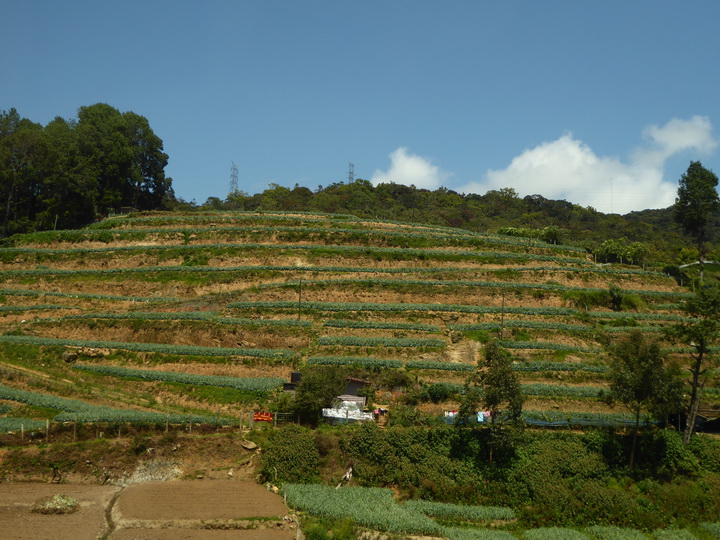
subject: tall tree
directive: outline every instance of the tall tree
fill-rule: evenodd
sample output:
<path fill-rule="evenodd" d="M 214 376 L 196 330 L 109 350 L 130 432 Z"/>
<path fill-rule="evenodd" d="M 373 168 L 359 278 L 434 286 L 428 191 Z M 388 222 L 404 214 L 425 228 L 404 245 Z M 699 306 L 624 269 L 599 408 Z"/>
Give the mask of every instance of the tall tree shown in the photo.
<path fill-rule="evenodd" d="M 518 376 L 512 369 L 512 357 L 509 352 L 501 347 L 496 340 L 492 340 L 486 346 L 483 359 L 479 360 L 477 368 L 467 379 L 465 397 L 461 406 L 459 417 L 464 418 L 477 412 L 479 407 L 491 412 L 491 423 L 494 423 L 502 408 L 506 407 L 509 419 L 517 421 L 521 418 L 523 401 L 523 397 Z"/>
<path fill-rule="evenodd" d="M 645 412 L 660 417 L 679 411 L 682 405 L 683 384 L 676 366 L 667 364 L 667 359 L 658 342 L 648 340 L 640 331 L 636 330 L 619 340 L 609 348 L 610 357 L 608 378 L 610 383 L 610 390 L 607 397 L 610 402 L 616 401 L 624 404 L 635 417 L 635 421 L 629 465 L 633 467 L 635 460 L 638 432 L 640 428 L 641 413 Z"/>
<path fill-rule="evenodd" d="M 123 206 L 131 206 L 141 209 L 158 208 L 170 187 L 163 171 L 169 157 L 163 152 L 162 141 L 152 132 L 146 119 L 133 113 L 121 113 L 110 105 L 99 103 L 94 105 L 80 108 L 78 112 L 78 124 L 80 153 L 97 180 L 94 196 L 97 212 L 116 211 Z"/>
<path fill-rule="evenodd" d="M 707 252 L 708 220 L 711 215 L 717 211 L 720 206 L 720 199 L 716 190 L 718 178 L 713 172 L 703 167 L 700 162 L 691 162 L 686 172 L 681 176 L 675 206 L 674 218 L 694 240 L 699 253 L 700 278 L 701 284 L 703 279 L 705 256 Z"/>
<path fill-rule="evenodd" d="M 508 351 L 502 348 L 496 340 L 491 340 L 486 346 L 483 359 L 479 360 L 477 368 L 467 379 L 465 385 L 465 392 L 458 415 L 460 422 L 476 414 L 481 407 L 490 412 L 491 424 L 488 433 L 488 459 L 492 462 L 496 450 L 500 453 L 507 453 L 513 449 L 518 430 L 513 427 L 494 424 L 503 407 L 507 412 L 507 417 L 512 424 L 519 425 L 522 417 L 523 396 L 518 375 L 512 368 L 512 357 Z"/>
<path fill-rule="evenodd" d="M 19 229 L 27 225 L 33 216 L 37 201 L 38 187 L 47 155 L 46 142 L 41 126 L 19 116 L 14 108 L 9 111 L 0 113 L 0 184 L 0 189 L 2 193 L 3 209 L 2 237 L 9 235 L 11 219 L 20 223 L 15 226 Z"/>
<path fill-rule="evenodd" d="M 694 429 L 703 389 L 709 375 L 708 368 L 715 359 L 711 353 L 710 347 L 720 339 L 720 286 L 706 286 L 700 288 L 695 295 L 684 303 L 683 309 L 688 317 L 686 321 L 675 325 L 670 332 L 671 336 L 691 346 L 694 350 L 690 354 L 692 361 L 690 369 L 692 377 L 691 384 L 691 393 L 683 439 L 686 444 L 690 442 Z"/>

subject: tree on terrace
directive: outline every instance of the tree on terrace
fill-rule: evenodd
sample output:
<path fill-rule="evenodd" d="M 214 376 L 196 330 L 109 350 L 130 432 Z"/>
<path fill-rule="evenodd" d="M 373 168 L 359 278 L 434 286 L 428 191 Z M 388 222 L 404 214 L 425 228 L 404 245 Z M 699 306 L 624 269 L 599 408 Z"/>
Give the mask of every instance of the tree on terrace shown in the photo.
<path fill-rule="evenodd" d="M 700 277 L 700 283 L 703 281 L 704 262 L 707 251 L 706 243 L 707 239 L 709 217 L 720 208 L 720 202 L 716 188 L 719 179 L 713 172 L 703 167 L 700 162 L 691 162 L 686 172 L 681 177 L 674 209 L 674 218 L 694 240 L 699 253 Z"/>
<path fill-rule="evenodd" d="M 711 352 L 710 346 L 720 339 L 720 286 L 706 286 L 700 288 L 695 295 L 684 303 L 683 310 L 688 317 L 687 321 L 675 325 L 670 332 L 670 336 L 691 346 L 694 350 L 690 354 L 692 361 L 690 369 L 692 377 L 691 384 L 691 393 L 683 439 L 684 443 L 688 444 L 694 431 L 703 389 L 710 374 L 709 368 L 715 359 Z"/>
<path fill-rule="evenodd" d="M 635 462 L 637 438 L 640 427 L 641 413 L 646 412 L 658 417 L 663 417 L 680 410 L 682 405 L 683 383 L 679 376 L 679 369 L 674 365 L 668 365 L 666 357 L 657 341 L 649 341 L 640 331 L 636 330 L 620 339 L 609 348 L 610 357 L 608 378 L 610 383 L 610 390 L 606 397 L 609 402 L 619 402 L 625 405 L 634 416 L 635 421 L 629 465 L 631 469 Z"/>
<path fill-rule="evenodd" d="M 491 340 L 486 346 L 484 353 L 484 359 L 478 361 L 478 369 L 467 378 L 465 385 L 465 392 L 457 418 L 459 424 L 478 413 L 479 408 L 489 411 L 491 420 L 489 448 L 489 460 L 493 461 L 493 450 L 512 447 L 515 429 L 506 430 L 494 423 L 503 408 L 507 409 L 507 418 L 511 424 L 519 425 L 522 419 L 523 396 L 518 375 L 512 368 L 512 357 L 508 351 L 502 348 L 496 340 Z"/>

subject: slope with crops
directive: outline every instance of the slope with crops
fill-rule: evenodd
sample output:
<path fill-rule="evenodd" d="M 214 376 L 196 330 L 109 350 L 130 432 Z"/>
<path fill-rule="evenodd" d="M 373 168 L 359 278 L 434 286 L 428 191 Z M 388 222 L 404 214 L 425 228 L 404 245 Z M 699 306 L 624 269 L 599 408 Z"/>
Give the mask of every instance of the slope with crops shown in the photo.
<path fill-rule="evenodd" d="M 689 294 L 664 273 L 635 266 L 597 264 L 583 249 L 516 237 L 416 224 L 366 220 L 347 215 L 281 212 L 204 212 L 200 213 L 146 213 L 110 218 L 80 231 L 56 231 L 14 236 L 0 252 L 0 337 L 3 417 L 11 428 L 21 419 L 39 421 L 81 414 L 80 401 L 88 407 L 83 417 L 130 417 L 197 420 L 197 416 L 228 423 L 240 422 L 246 411 L 266 407 L 291 372 L 304 365 L 344 365 L 350 374 L 373 381 L 378 401 L 391 405 L 422 389 L 420 407 L 431 413 L 456 408 L 464 381 L 481 357 L 484 342 L 496 336 L 513 353 L 526 397 L 525 414 L 528 421 L 624 422 L 624 410 L 610 407 L 598 398 L 607 384 L 602 346 L 607 337 L 638 329 L 661 336 L 663 328 L 683 319 L 678 305 Z M 403 386 L 385 384 L 387 372 L 403 372 Z"/>

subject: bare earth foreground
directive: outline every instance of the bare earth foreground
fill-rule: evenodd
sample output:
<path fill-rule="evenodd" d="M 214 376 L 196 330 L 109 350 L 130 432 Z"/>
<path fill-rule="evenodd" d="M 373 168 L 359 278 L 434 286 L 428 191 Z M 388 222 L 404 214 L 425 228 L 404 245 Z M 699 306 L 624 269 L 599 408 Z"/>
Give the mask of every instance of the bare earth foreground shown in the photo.
<path fill-rule="evenodd" d="M 288 510 L 279 496 L 254 483 L 234 480 L 197 480 L 187 481 L 150 482 L 132 485 L 124 489 L 115 486 L 65 485 L 30 483 L 16 483 L 0 484 L 0 537 L 4 539 L 68 539 L 77 540 L 103 538 L 119 540 L 150 539 L 154 540 L 187 539 L 291 540 L 296 537 L 297 522 L 287 516 Z M 31 508 L 40 498 L 65 493 L 80 502 L 80 511 L 65 515 L 45 515 L 32 513 Z"/>

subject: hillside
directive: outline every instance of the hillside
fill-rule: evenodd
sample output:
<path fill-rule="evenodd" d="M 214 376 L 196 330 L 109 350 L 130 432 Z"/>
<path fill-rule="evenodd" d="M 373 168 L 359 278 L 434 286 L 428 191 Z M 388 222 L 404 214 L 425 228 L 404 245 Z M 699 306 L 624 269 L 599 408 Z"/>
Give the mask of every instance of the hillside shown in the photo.
<path fill-rule="evenodd" d="M 408 403 L 407 395 L 441 382 L 450 401 L 421 399 L 420 408 L 433 415 L 458 406 L 453 398 L 478 359 L 484 341 L 497 334 L 516 357 L 526 397 L 526 418 L 533 420 L 616 424 L 627 418 L 621 408 L 610 408 L 597 397 L 606 384 L 602 347 L 603 335 L 615 336 L 634 328 L 656 333 L 679 319 L 678 302 L 689 293 L 664 274 L 631 266 L 594 264 L 581 248 L 436 226 L 361 219 L 347 215 L 280 212 L 205 212 L 201 213 L 144 213 L 108 219 L 84 230 L 37 233 L 13 237 L 14 247 L 0 250 L 2 280 L 2 412 L 8 429 L 17 429 L 20 419 L 131 419 L 130 410 L 141 421 L 178 421 L 246 422 L 251 409 L 267 408 L 271 396 L 299 366 L 311 364 L 343 365 L 375 383 L 376 402 L 392 406 Z M 717 389 L 709 388 L 704 410 L 718 408 Z M 622 310 L 610 310 L 610 288 L 620 295 Z M 388 383 L 387 370 L 408 374 L 402 383 Z M 676 359 L 687 363 L 687 354 L 678 353 Z"/>

